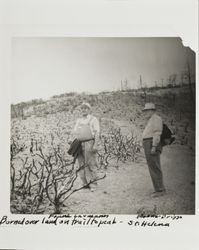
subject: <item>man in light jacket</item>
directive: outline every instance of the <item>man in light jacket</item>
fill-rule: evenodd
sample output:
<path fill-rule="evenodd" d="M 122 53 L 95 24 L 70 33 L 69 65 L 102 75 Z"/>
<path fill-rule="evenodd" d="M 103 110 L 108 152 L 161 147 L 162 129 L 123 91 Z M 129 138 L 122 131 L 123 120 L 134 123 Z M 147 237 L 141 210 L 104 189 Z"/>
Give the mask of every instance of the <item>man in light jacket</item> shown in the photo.
<path fill-rule="evenodd" d="M 156 109 L 154 104 L 152 103 L 146 103 L 144 108 L 143 111 L 145 115 L 148 120 L 147 124 L 144 130 L 142 135 L 143 141 L 143 145 L 146 158 L 150 174 L 155 191 L 152 195 L 152 197 L 157 197 L 161 196 L 165 194 L 165 189 L 163 181 L 163 176 L 161 168 L 160 157 L 160 156 L 162 149 L 160 139 L 162 132 L 163 127 L 163 123 L 161 118 L 160 116 L 156 114 Z"/>

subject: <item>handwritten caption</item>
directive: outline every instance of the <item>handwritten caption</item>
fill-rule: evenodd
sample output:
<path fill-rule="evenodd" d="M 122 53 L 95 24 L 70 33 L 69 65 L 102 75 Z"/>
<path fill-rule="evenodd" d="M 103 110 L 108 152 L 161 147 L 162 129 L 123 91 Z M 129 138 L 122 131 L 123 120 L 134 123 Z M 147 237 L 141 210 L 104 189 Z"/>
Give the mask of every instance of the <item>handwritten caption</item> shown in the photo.
<path fill-rule="evenodd" d="M 53 215 L 44 216 L 39 218 L 34 219 L 30 219 L 26 217 L 19 218 L 15 219 L 10 219 L 7 215 L 0 217 L 0 226 L 17 225 L 52 225 L 56 226 L 60 225 L 71 226 L 75 227 L 76 226 L 91 226 L 95 227 L 110 226 L 121 224 L 129 226 L 138 227 L 170 227 L 172 222 L 176 222 L 182 219 L 182 216 L 174 215 L 158 215 L 152 216 L 150 215 L 146 216 L 138 215 L 129 219 L 125 219 L 121 220 L 119 216 L 118 217 L 111 215 L 57 215 L 53 214 Z"/>

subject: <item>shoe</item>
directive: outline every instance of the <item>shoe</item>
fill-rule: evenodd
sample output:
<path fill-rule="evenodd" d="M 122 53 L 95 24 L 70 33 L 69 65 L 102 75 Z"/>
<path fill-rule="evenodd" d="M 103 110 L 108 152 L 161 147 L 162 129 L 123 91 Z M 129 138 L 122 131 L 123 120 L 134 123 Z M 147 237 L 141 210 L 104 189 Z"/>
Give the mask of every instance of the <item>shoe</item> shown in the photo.
<path fill-rule="evenodd" d="M 96 191 L 96 188 L 94 187 L 90 187 L 90 191 L 92 192 Z"/>
<path fill-rule="evenodd" d="M 157 191 L 152 194 L 152 198 L 155 198 L 160 197 L 166 194 L 166 191 L 164 190 L 162 191 Z"/>

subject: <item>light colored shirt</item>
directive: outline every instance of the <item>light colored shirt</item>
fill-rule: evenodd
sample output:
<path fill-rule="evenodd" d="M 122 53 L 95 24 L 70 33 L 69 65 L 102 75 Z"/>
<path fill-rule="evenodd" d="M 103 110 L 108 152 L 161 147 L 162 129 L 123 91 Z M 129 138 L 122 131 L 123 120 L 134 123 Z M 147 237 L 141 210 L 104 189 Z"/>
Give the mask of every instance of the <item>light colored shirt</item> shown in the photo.
<path fill-rule="evenodd" d="M 100 132 L 100 127 L 98 119 L 94 116 L 90 115 L 86 115 L 88 116 L 84 118 L 84 117 L 77 119 L 74 129 L 74 135 L 76 132 L 78 127 L 82 125 L 88 124 L 90 128 L 91 132 L 94 137 L 98 137 Z"/>
<path fill-rule="evenodd" d="M 143 132 L 142 137 L 143 139 L 152 138 L 152 146 L 156 146 L 158 145 L 160 141 L 160 137 L 162 133 L 163 125 L 163 123 L 161 117 L 156 114 L 153 114 L 149 120 Z"/>

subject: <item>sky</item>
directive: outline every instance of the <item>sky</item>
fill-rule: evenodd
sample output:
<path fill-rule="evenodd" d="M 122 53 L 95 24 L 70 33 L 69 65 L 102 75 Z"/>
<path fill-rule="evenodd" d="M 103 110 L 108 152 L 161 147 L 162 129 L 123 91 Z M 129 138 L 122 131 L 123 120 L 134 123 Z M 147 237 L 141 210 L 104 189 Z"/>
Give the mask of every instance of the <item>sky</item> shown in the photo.
<path fill-rule="evenodd" d="M 183 46 L 180 38 L 67 38 L 31 38 L 13 38 L 12 43 L 12 51 L 11 86 L 12 91 L 11 100 L 13 104 L 24 101 L 41 98 L 46 99 L 54 95 L 62 94 L 68 92 L 80 92 L 97 93 L 103 91 L 109 91 L 118 90 L 121 86 L 121 81 L 127 80 L 128 88 L 136 88 L 140 86 L 139 81 L 141 75 L 144 86 L 155 86 L 155 80 L 158 84 L 163 80 L 165 84 L 169 76 L 173 74 L 180 74 L 186 67 L 186 62 L 188 57 L 193 72 L 194 68 L 194 53 L 189 49 Z"/>

